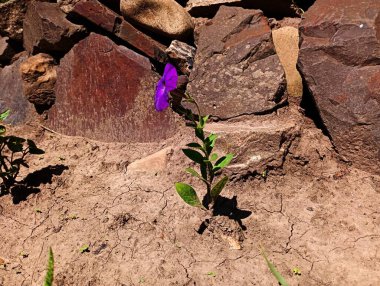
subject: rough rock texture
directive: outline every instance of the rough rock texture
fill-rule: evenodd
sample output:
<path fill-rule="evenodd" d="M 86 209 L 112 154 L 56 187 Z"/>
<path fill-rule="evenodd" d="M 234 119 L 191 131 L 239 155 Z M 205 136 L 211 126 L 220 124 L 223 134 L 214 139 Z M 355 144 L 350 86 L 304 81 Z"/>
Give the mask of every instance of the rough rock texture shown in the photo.
<path fill-rule="evenodd" d="M 0 3 L 0 36 L 6 36 L 10 38 L 18 41 L 22 40 L 23 27 L 23 20 L 27 5 L 28 1 L 26 0 L 11 0 L 4 3 Z"/>
<path fill-rule="evenodd" d="M 174 40 L 166 50 L 166 52 L 168 56 L 176 65 L 180 70 L 183 74 L 189 75 L 193 66 L 194 60 L 195 55 L 196 51 L 195 47 L 189 45 L 183 42 L 177 41 L 179 40 Z"/>
<path fill-rule="evenodd" d="M 151 71 L 150 63 L 148 59 L 122 46 L 118 46 L 106 37 L 92 33 L 89 37 L 79 42 L 61 61 L 57 73 L 57 82 L 55 87 L 56 101 L 49 114 L 48 125 L 59 132 L 69 135 L 77 135 L 102 141 L 139 142 L 154 141 L 169 137 L 175 133 L 176 125 L 173 113 L 169 111 L 159 113 L 154 110 L 154 99 L 155 85 L 158 79 L 157 75 Z"/>
<path fill-rule="evenodd" d="M 316 104 L 323 122 L 327 129 L 338 151 L 346 160 L 350 161 L 359 168 L 380 173 L 380 31 L 380 2 L 376 0 L 368 0 L 363 3 L 353 0 L 339 1 L 319 0 L 305 14 L 300 26 L 302 44 L 300 49 L 299 68 L 304 77 L 311 94 Z"/>
<path fill-rule="evenodd" d="M 25 123 L 28 119 L 28 114 L 33 108 L 32 104 L 29 103 L 23 94 L 22 83 L 23 83 L 19 69 L 22 62 L 27 58 L 26 55 L 22 55 L 20 58 L 11 65 L 4 67 L 0 72 L 0 111 L 3 111 L 7 109 L 11 110 L 9 117 L 4 121 L 7 123 L 14 124 Z"/>
<path fill-rule="evenodd" d="M 8 42 L 9 37 L 1 37 L 0 35 L 0 66 L 2 66 L 2 63 L 10 61 L 14 53 L 14 51 L 13 49 Z"/>
<path fill-rule="evenodd" d="M 83 0 L 76 3 L 76 5 L 71 8 L 71 12 L 76 15 L 85 18 L 86 20 L 110 33 L 115 35 L 122 40 L 151 58 L 160 62 L 166 62 L 167 58 L 165 51 L 166 47 L 146 35 L 135 28 L 129 23 L 121 18 L 119 15 L 97 1 L 95 0 Z"/>
<path fill-rule="evenodd" d="M 271 31 L 265 18 L 259 10 L 246 10 L 241 8 L 222 6 L 212 21 L 200 30 L 197 53 L 195 59 L 194 69 L 190 77 L 189 91 L 198 101 L 201 106 L 202 112 L 223 118 L 229 118 L 245 114 L 263 113 L 270 112 L 281 104 L 286 98 L 284 97 L 285 81 L 284 72 L 274 48 L 271 36 Z"/>
<path fill-rule="evenodd" d="M 174 0 L 163 0 L 159 1 L 151 0 L 136 0 L 132 1 L 128 0 L 121 0 L 120 5 L 120 9 L 123 16 L 137 25 L 154 33 L 173 39 L 184 40 L 190 37 L 192 34 L 194 27 L 191 17 L 182 6 L 181 6 Z"/>
<path fill-rule="evenodd" d="M 240 6 L 246 8 L 255 9 L 259 9 L 264 11 L 265 15 L 272 17 L 281 17 L 295 15 L 294 10 L 290 8 L 292 4 L 292 0 L 254 0 L 256 1 L 248 0 L 189 0 L 187 3 L 186 10 L 194 17 L 209 17 L 215 15 L 215 14 L 221 5 L 227 5 Z"/>
<path fill-rule="evenodd" d="M 205 131 L 212 133 L 218 134 L 218 140 L 215 151 L 218 154 L 234 153 L 234 158 L 231 164 L 226 170 L 233 178 L 240 178 L 255 174 L 263 174 L 269 170 L 278 169 L 282 167 L 290 147 L 295 139 L 299 137 L 301 132 L 300 123 L 303 120 L 298 112 L 287 113 L 280 116 L 271 115 L 249 118 L 243 121 L 232 121 L 209 123 L 206 126 Z"/>
<path fill-rule="evenodd" d="M 82 26 L 73 24 L 66 19 L 64 14 L 56 3 L 36 2 L 31 2 L 28 6 L 23 26 L 24 28 L 24 47 L 28 52 L 33 53 L 47 52 L 48 53 L 65 53 L 70 50 L 73 45 L 83 36 L 84 30 Z"/>
<path fill-rule="evenodd" d="M 276 50 L 276 52 L 285 71 L 287 83 L 287 91 L 289 96 L 297 97 L 301 97 L 303 93 L 303 88 L 302 79 L 296 67 L 299 51 L 299 35 L 298 29 L 290 26 L 286 26 L 279 29 L 272 31 L 273 40 Z"/>
<path fill-rule="evenodd" d="M 24 94 L 28 100 L 30 102 L 36 105 L 43 106 L 50 106 L 54 103 L 55 99 L 54 88 L 57 76 L 56 69 L 54 63 L 54 59 L 49 55 L 41 53 L 31 57 L 26 60 L 21 64 L 20 69 L 22 76 L 23 81 L 23 86 Z"/>

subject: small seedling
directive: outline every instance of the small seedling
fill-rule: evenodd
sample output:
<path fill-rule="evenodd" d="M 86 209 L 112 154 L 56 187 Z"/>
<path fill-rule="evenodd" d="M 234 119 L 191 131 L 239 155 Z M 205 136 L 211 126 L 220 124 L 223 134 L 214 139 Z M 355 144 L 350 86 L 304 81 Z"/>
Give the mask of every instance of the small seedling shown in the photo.
<path fill-rule="evenodd" d="M 27 258 L 29 255 L 27 252 L 21 251 L 19 255 L 23 258 Z"/>
<path fill-rule="evenodd" d="M 265 260 L 272 274 L 276 279 L 279 283 L 280 285 L 284 286 L 288 286 L 287 282 L 286 281 L 283 277 L 277 270 L 275 267 L 270 261 L 264 251 L 265 250 L 261 250 L 261 253 Z"/>
<path fill-rule="evenodd" d="M 85 244 L 87 245 L 84 245 L 79 249 L 80 253 L 90 252 L 89 251 L 89 245 Z"/>
<path fill-rule="evenodd" d="M 73 214 L 69 216 L 69 219 L 74 220 L 78 219 L 78 216 L 74 214 Z"/>
<path fill-rule="evenodd" d="M 44 286 L 51 286 L 53 285 L 54 275 L 54 257 L 53 252 L 50 246 L 49 251 L 48 264 L 47 271 L 44 282 Z"/>
<path fill-rule="evenodd" d="M 181 182 L 176 182 L 175 187 L 177 192 L 184 202 L 194 207 L 198 207 L 205 210 L 212 208 L 214 208 L 216 200 L 227 183 L 229 179 L 227 176 L 223 176 L 216 184 L 214 181 L 223 168 L 227 167 L 233 158 L 231 153 L 221 156 L 213 152 L 218 135 L 212 133 L 206 137 L 204 130 L 205 126 L 210 116 L 202 116 L 198 105 L 194 98 L 187 93 L 183 93 L 182 102 L 192 104 L 197 111 L 197 115 L 193 114 L 192 110 L 184 108 L 182 105 L 172 105 L 176 112 L 185 117 L 188 121 L 187 125 L 193 128 L 196 136 L 199 142 L 192 142 L 187 144 L 187 148 L 182 149 L 184 155 L 195 163 L 199 165 L 199 172 L 190 167 L 185 169 L 186 172 L 203 182 L 206 187 L 206 194 L 202 202 L 194 189 L 191 185 Z M 157 111 L 162 111 L 170 106 L 169 93 L 177 87 L 178 75 L 174 66 L 169 63 L 165 67 L 164 74 L 157 84 L 155 98 L 155 107 Z"/>
<path fill-rule="evenodd" d="M 301 271 L 298 267 L 294 267 L 292 271 L 294 274 L 294 275 L 299 276 L 301 276 Z"/>
<path fill-rule="evenodd" d="M 17 183 L 16 179 L 20 171 L 21 166 L 29 168 L 25 158 L 29 155 L 35 155 L 44 154 L 44 151 L 37 147 L 34 141 L 27 139 L 10 135 L 11 136 L 3 136 L 6 132 L 6 128 L 4 125 L 0 124 L 0 180 L 1 178 L 0 187 L 0 195 L 3 194 L 8 193 L 10 188 Z M 9 115 L 10 111 L 6 110 L 0 114 L 0 123 L 7 118 Z"/>
<path fill-rule="evenodd" d="M 216 277 L 216 273 L 211 271 L 209 273 L 208 271 L 206 275 L 207 275 L 211 277 Z"/>
<path fill-rule="evenodd" d="M 145 278 L 144 277 L 140 277 L 139 280 L 139 284 L 145 283 Z"/>
<path fill-rule="evenodd" d="M 34 212 L 38 213 L 42 213 L 41 209 L 38 208 L 34 210 L 36 211 Z"/>

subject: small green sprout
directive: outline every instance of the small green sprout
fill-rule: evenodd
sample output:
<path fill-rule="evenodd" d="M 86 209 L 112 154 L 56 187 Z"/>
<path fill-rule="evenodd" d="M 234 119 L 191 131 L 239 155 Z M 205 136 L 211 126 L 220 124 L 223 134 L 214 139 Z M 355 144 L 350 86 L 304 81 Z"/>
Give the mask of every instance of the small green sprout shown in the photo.
<path fill-rule="evenodd" d="M 53 252 L 51 247 L 50 246 L 49 251 L 48 264 L 47 271 L 44 282 L 44 286 L 51 286 L 53 285 L 54 275 L 54 257 Z"/>
<path fill-rule="evenodd" d="M 292 271 L 294 274 L 294 275 L 299 276 L 301 276 L 301 271 L 298 267 L 294 267 Z"/>
<path fill-rule="evenodd" d="M 80 253 L 90 252 L 89 251 L 89 246 L 90 245 L 86 244 L 84 245 L 79 249 Z"/>
<path fill-rule="evenodd" d="M 36 213 L 42 213 L 41 209 L 37 208 L 35 210 Z"/>
<path fill-rule="evenodd" d="M 281 286 L 288 286 L 288 285 L 286 281 L 283 277 L 277 270 L 273 264 L 271 263 L 266 254 L 263 249 L 262 251 L 261 249 L 261 253 L 265 260 L 273 276 L 274 276 Z"/>
<path fill-rule="evenodd" d="M 30 254 L 24 251 L 22 251 L 18 254 L 23 258 L 27 258 L 29 255 Z"/>
<path fill-rule="evenodd" d="M 211 277 L 216 277 L 216 273 L 211 271 L 209 272 L 208 272 L 205 274 Z"/>

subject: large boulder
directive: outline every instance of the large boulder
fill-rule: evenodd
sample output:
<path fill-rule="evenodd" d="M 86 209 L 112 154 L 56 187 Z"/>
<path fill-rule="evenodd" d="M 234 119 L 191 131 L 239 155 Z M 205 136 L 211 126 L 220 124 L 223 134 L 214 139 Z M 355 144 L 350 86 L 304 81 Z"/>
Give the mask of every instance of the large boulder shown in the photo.
<path fill-rule="evenodd" d="M 33 109 L 33 105 L 27 101 L 23 93 L 22 79 L 20 71 L 20 65 L 26 60 L 27 56 L 23 54 L 12 64 L 7 66 L 0 70 L 0 112 L 9 109 L 10 111 L 10 115 L 5 121 L 6 123 L 15 124 L 13 125 L 25 123 L 30 117 L 29 116 Z"/>
<path fill-rule="evenodd" d="M 126 19 L 147 30 L 172 39 L 184 40 L 190 37 L 192 34 L 194 27 L 191 17 L 181 5 L 174 0 L 163 0 L 159 1 L 151 0 L 121 0 L 120 5 L 120 9 L 122 14 Z"/>
<path fill-rule="evenodd" d="M 280 106 L 286 99 L 284 91 L 286 86 L 284 71 L 276 54 L 271 35 L 271 30 L 266 19 L 260 10 L 247 10 L 242 8 L 222 6 L 214 18 L 200 29 L 199 33 L 197 53 L 195 59 L 194 69 L 190 76 L 190 82 L 188 88 L 189 93 L 196 98 L 201 107 L 203 113 L 213 115 L 224 119 L 246 114 L 257 114 L 268 113 Z"/>
<path fill-rule="evenodd" d="M 34 54 L 42 52 L 49 53 L 66 53 L 83 35 L 84 29 L 82 26 L 74 24 L 67 20 L 65 14 L 60 9 L 57 3 L 35 2 L 31 2 L 28 6 L 23 25 L 24 43 L 24 48 L 29 52 Z"/>
<path fill-rule="evenodd" d="M 24 94 L 29 101 L 35 105 L 41 107 L 50 107 L 54 103 L 55 99 L 54 88 L 57 76 L 54 59 L 49 55 L 41 53 L 34 56 L 30 57 L 21 64 L 20 69 L 23 81 L 23 86 Z"/>
<path fill-rule="evenodd" d="M 154 108 L 154 101 L 155 85 L 159 78 L 152 70 L 148 59 L 122 46 L 118 46 L 108 38 L 97 34 L 91 33 L 88 37 L 78 43 L 61 60 L 57 72 L 57 81 L 55 86 L 56 102 L 49 112 L 47 124 L 53 129 L 67 135 L 76 135 L 107 142 L 150 142 L 168 138 L 176 132 L 176 122 L 173 113 L 169 110 L 162 112 L 156 112 Z"/>
<path fill-rule="evenodd" d="M 6 36 L 14 40 L 21 41 L 23 33 L 23 24 L 24 14 L 25 14 L 28 1 L 26 0 L 9 0 L 2 4 L 0 0 L 0 36 Z"/>
<path fill-rule="evenodd" d="M 332 139 L 337 150 L 342 157 L 360 168 L 380 174 L 380 31 L 380 2 L 376 0 L 357 1 L 353 0 L 319 0 L 305 13 L 304 18 L 300 25 L 301 39 L 300 55 L 298 65 L 317 107 L 322 121 Z"/>

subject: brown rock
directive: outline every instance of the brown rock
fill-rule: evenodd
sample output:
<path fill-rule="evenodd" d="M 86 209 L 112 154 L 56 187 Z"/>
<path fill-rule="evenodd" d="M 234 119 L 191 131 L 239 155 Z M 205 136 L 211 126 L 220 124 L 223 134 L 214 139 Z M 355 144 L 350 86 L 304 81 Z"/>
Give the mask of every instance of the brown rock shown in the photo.
<path fill-rule="evenodd" d="M 83 36 L 84 30 L 82 26 L 73 24 L 65 18 L 65 14 L 61 11 L 56 3 L 36 2 L 31 2 L 28 6 L 24 22 L 24 46 L 27 51 L 31 53 L 47 52 L 48 53 L 65 53 Z"/>
<path fill-rule="evenodd" d="M 223 5 L 239 6 L 244 8 L 255 9 L 259 9 L 263 11 L 267 15 L 271 17 L 282 18 L 285 16 L 294 16 L 295 14 L 294 10 L 291 8 L 292 0 L 254 0 L 256 1 L 248 0 L 189 0 L 186 6 L 186 10 L 194 17 L 211 17 L 215 15 L 219 8 Z"/>
<path fill-rule="evenodd" d="M 304 77 L 324 124 L 328 131 L 334 143 L 339 154 L 359 168 L 380 174 L 380 39 L 380 2 L 376 0 L 368 0 L 363 2 L 352 0 L 319 0 L 304 14 L 305 18 L 300 24 L 301 38 L 301 44 L 299 60 L 299 68 Z"/>
<path fill-rule="evenodd" d="M 135 161 L 130 164 L 127 169 L 129 175 L 130 174 L 151 173 L 156 174 L 154 173 L 165 171 L 170 156 L 173 152 L 173 150 L 170 146 L 166 148 L 161 150 L 144 158 Z"/>
<path fill-rule="evenodd" d="M 303 88 L 302 79 L 296 67 L 299 51 L 299 35 L 298 29 L 290 26 L 286 26 L 279 29 L 272 31 L 273 40 L 276 50 L 276 52 L 285 71 L 287 84 L 287 91 L 289 96 L 296 97 L 301 97 L 303 93 Z"/>
<path fill-rule="evenodd" d="M 167 59 L 165 51 L 166 47 L 155 41 L 135 28 L 129 23 L 121 19 L 119 15 L 97 1 L 95 0 L 81 0 L 72 9 L 72 13 L 86 19 L 95 25 L 100 27 L 110 33 L 114 34 L 119 38 L 151 58 L 164 63 Z"/>
<path fill-rule="evenodd" d="M 205 128 L 206 132 L 217 134 L 218 136 L 215 152 L 220 155 L 230 153 L 234 153 L 234 159 L 226 170 L 229 175 L 233 177 L 238 178 L 254 174 L 262 175 L 267 170 L 281 169 L 285 160 L 289 149 L 295 139 L 299 137 L 300 133 L 300 123 L 301 119 L 299 114 L 291 114 L 287 113 L 280 116 L 270 115 L 255 117 L 242 121 L 230 121 L 212 123 L 208 123 Z"/>
<path fill-rule="evenodd" d="M 179 41 L 177 40 L 173 40 L 170 45 L 166 50 L 167 56 L 168 54 L 169 59 L 171 59 L 180 70 L 183 74 L 189 75 L 192 68 L 196 51 L 194 47 L 187 44 Z"/>
<path fill-rule="evenodd" d="M 276 108 L 286 99 L 284 96 L 285 84 L 284 71 L 275 52 L 267 19 L 263 16 L 261 11 L 255 10 L 247 10 L 240 8 L 222 6 L 211 22 L 200 30 L 197 53 L 195 59 L 194 69 L 190 76 L 189 91 L 197 100 L 201 107 L 203 113 L 210 114 L 222 118 L 230 118 L 245 114 L 256 114 L 269 112 Z"/>
<path fill-rule="evenodd" d="M 193 31 L 194 27 L 191 17 L 185 10 L 185 9 L 174 0 L 163 0 L 159 1 L 153 0 L 136 0 L 132 1 L 128 0 L 121 0 L 120 5 L 120 11 L 124 17 L 142 28 L 162 36 L 172 39 L 185 40 L 191 36 Z"/>
<path fill-rule="evenodd" d="M 26 60 L 21 64 L 20 69 L 22 76 L 23 81 L 23 86 L 24 94 L 28 100 L 30 102 L 36 105 L 49 107 L 54 103 L 55 99 L 54 88 L 57 76 L 56 69 L 54 63 L 54 59 L 49 55 L 41 53 L 31 57 Z"/>
<path fill-rule="evenodd" d="M 6 63 L 10 61 L 15 52 L 8 42 L 9 37 L 1 37 L 0 35 L 0 67 L 4 62 Z"/>
<path fill-rule="evenodd" d="M 89 37 L 79 42 L 61 61 L 57 73 L 57 80 L 55 88 L 56 96 L 56 102 L 50 111 L 47 124 L 52 128 L 64 134 L 82 136 L 98 140 L 111 142 L 115 141 L 124 142 L 145 142 L 161 140 L 173 135 L 176 131 L 176 125 L 173 113 L 169 110 L 160 113 L 155 111 L 154 104 L 155 85 L 159 77 L 151 71 L 151 66 L 148 59 L 122 46 L 118 46 L 106 37 L 92 33 Z"/>
<path fill-rule="evenodd" d="M 5 121 L 6 123 L 15 124 L 25 123 L 29 118 L 29 113 L 33 110 L 33 106 L 27 100 L 23 94 L 22 85 L 23 81 L 22 80 L 20 71 L 19 71 L 21 63 L 27 58 L 24 53 L 20 58 L 11 65 L 7 66 L 0 70 L 0 112 L 10 109 L 10 113 L 9 117 Z"/>
<path fill-rule="evenodd" d="M 28 2 L 27 0 L 10 0 L 4 3 L 0 3 L 0 36 L 6 36 L 11 39 L 21 41 L 23 32 L 23 23 L 24 15 L 26 11 L 26 7 Z"/>

